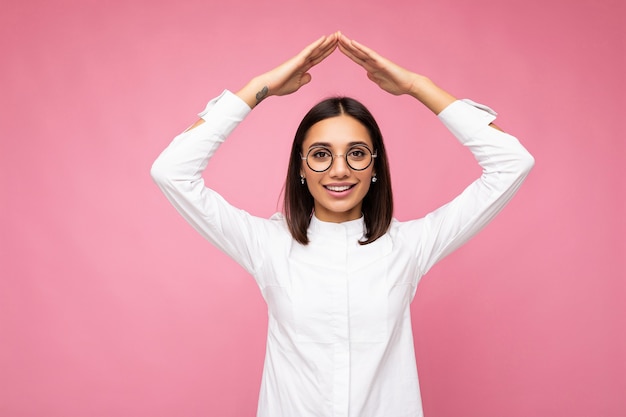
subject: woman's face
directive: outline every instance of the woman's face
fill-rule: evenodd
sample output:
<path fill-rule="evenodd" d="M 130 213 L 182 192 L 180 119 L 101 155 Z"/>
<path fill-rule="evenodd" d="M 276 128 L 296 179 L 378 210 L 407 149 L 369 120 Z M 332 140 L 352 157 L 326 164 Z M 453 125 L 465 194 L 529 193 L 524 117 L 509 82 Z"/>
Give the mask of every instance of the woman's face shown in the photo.
<path fill-rule="evenodd" d="M 368 161 L 370 157 L 368 151 L 363 155 L 364 145 L 374 153 L 372 141 L 366 128 L 353 117 L 346 115 L 341 115 L 320 121 L 312 126 L 307 133 L 302 144 L 302 154 L 304 158 L 311 152 L 310 161 L 321 160 L 331 152 L 333 156 L 332 165 L 325 171 L 319 173 L 310 168 L 306 160 L 302 160 L 301 174 L 305 177 L 308 188 L 314 199 L 314 208 L 316 217 L 322 221 L 333 222 L 343 222 L 360 218 L 363 199 L 367 193 L 371 184 L 371 180 L 375 173 L 373 159 L 369 166 L 362 170 L 354 170 L 347 163 L 347 157 L 352 160 L 351 164 L 359 169 L 365 162 L 357 162 L 361 157 Z"/>

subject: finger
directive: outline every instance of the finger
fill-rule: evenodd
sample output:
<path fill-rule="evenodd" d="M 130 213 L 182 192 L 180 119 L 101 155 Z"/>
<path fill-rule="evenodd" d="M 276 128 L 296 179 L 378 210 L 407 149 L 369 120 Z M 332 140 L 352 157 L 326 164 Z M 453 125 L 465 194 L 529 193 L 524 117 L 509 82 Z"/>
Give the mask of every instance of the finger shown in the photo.
<path fill-rule="evenodd" d="M 339 43 L 345 46 L 345 47 L 349 47 L 350 43 L 350 39 L 345 35 L 343 33 L 339 33 L 338 35 L 338 39 Z"/>
<path fill-rule="evenodd" d="M 327 37 L 327 39 L 310 53 L 308 59 L 310 61 L 315 61 L 319 62 L 318 58 L 324 58 L 334 51 L 337 46 L 337 34 L 332 34 Z"/>
<path fill-rule="evenodd" d="M 339 45 L 341 51 L 355 62 L 369 70 L 372 67 L 367 63 L 372 63 L 373 61 L 371 56 L 370 56 L 362 50 L 356 47 L 356 45 L 350 40 L 344 37 Z"/>
<path fill-rule="evenodd" d="M 324 48 L 333 46 L 337 44 L 338 40 L 338 33 L 336 32 L 327 36 L 325 41 L 321 46 L 321 48 Z"/>
<path fill-rule="evenodd" d="M 371 65 L 369 66 L 375 65 L 378 61 L 375 57 L 371 55 L 359 48 L 355 46 L 351 49 L 351 52 L 355 57 L 363 62 L 363 65 Z"/>
<path fill-rule="evenodd" d="M 356 52 L 352 45 L 350 44 L 350 40 L 344 35 L 342 35 L 339 41 L 339 47 L 342 52 L 346 55 L 352 59 L 356 58 L 355 53 Z"/>
<path fill-rule="evenodd" d="M 336 44 L 331 43 L 331 44 L 326 45 L 324 48 L 320 48 L 309 55 L 306 59 L 307 61 L 314 62 L 318 62 L 330 55 L 336 48 Z"/>
<path fill-rule="evenodd" d="M 304 62 L 302 64 L 301 69 L 305 72 L 325 59 L 333 53 L 337 46 L 336 39 L 331 38 L 329 42 L 320 46 L 316 51 L 312 51 L 310 55 L 304 58 Z"/>
<path fill-rule="evenodd" d="M 310 54 L 310 53 L 328 40 L 328 36 L 324 35 L 304 48 L 302 52 L 303 53 Z"/>
<path fill-rule="evenodd" d="M 351 44 L 356 51 L 357 51 L 357 55 L 359 55 L 370 58 L 371 59 L 377 59 L 381 56 L 371 49 L 361 44 L 355 40 L 351 40 Z"/>
<path fill-rule="evenodd" d="M 369 69 L 378 68 L 382 66 L 385 59 L 373 50 L 361 44 L 355 40 L 349 40 L 349 42 L 346 46 L 351 52 L 353 56 L 362 61 L 364 66 Z"/>
<path fill-rule="evenodd" d="M 319 56 L 312 58 L 310 61 L 311 66 L 317 65 L 319 63 L 325 59 L 330 55 L 333 53 L 336 48 L 336 45 L 332 47 L 327 49 L 327 50 L 322 52 Z"/>
<path fill-rule="evenodd" d="M 344 48 L 344 49 L 349 51 L 353 54 L 352 55 L 361 57 L 361 58 L 365 56 L 362 51 L 361 51 L 356 47 L 355 43 L 356 41 L 350 39 L 344 35 L 341 35 L 339 42 Z"/>
<path fill-rule="evenodd" d="M 294 57 L 291 59 L 304 63 L 308 61 L 311 56 L 316 54 L 316 50 L 329 41 L 327 36 L 323 36 L 312 43 L 307 46 L 302 50 Z"/>
<path fill-rule="evenodd" d="M 364 64 L 363 60 L 355 56 L 351 49 L 347 48 L 345 45 L 340 43 L 339 46 L 340 51 L 349 58 L 356 63 L 362 66 Z"/>
<path fill-rule="evenodd" d="M 312 55 L 317 54 L 321 52 L 324 52 L 329 49 L 333 49 L 337 42 L 337 33 L 332 34 L 327 36 L 324 36 L 317 41 L 310 45 L 305 50 L 307 55 Z"/>
<path fill-rule="evenodd" d="M 363 59 L 358 56 L 354 55 L 351 49 L 347 49 L 342 45 L 338 46 L 343 53 L 354 62 L 363 68 L 368 72 L 377 71 L 379 68 L 374 65 L 369 61 L 365 59 Z"/>

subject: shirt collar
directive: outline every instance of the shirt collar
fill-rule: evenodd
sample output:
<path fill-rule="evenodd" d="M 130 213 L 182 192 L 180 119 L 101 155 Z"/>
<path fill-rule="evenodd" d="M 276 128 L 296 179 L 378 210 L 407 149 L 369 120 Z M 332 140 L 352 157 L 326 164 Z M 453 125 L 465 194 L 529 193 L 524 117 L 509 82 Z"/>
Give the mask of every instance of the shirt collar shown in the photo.
<path fill-rule="evenodd" d="M 313 213 L 308 231 L 311 235 L 324 234 L 333 234 L 340 233 L 345 234 L 346 237 L 358 239 L 362 238 L 365 233 L 365 225 L 363 216 L 357 219 L 340 223 L 327 222 L 320 220 Z"/>

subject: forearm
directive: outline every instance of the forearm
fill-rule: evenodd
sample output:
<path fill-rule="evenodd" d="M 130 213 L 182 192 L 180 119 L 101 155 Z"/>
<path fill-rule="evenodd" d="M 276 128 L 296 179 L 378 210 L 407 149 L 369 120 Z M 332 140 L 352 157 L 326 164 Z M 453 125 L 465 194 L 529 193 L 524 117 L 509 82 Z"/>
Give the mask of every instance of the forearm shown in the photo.
<path fill-rule="evenodd" d="M 483 174 L 495 174 L 492 179 L 496 182 L 502 180 L 509 174 L 514 176 L 524 175 L 532 166 L 534 161 L 532 157 L 516 138 L 497 129 L 491 129 L 486 126 L 492 126 L 497 114 L 486 106 L 467 100 L 460 100 L 454 102 L 438 115 L 439 119 L 463 145 L 469 148 L 483 169 Z"/>
<path fill-rule="evenodd" d="M 339 33 L 334 33 L 328 36 L 323 36 L 306 47 L 298 54 L 271 70 L 255 77 L 235 94 L 252 109 L 264 99 L 271 95 L 281 96 L 293 93 L 312 80 L 308 71 L 331 54 L 337 46 Z M 192 129 L 204 123 L 203 119 L 197 121 L 188 130 Z"/>
<path fill-rule="evenodd" d="M 249 107 L 236 96 L 228 91 L 224 91 L 221 95 L 209 101 L 205 109 L 199 114 L 200 118 L 196 129 L 189 129 L 176 137 L 161 154 L 154 163 L 152 173 L 156 182 L 187 181 L 194 181 L 200 178 L 202 170 L 219 146 L 244 119 L 250 111 Z"/>
<path fill-rule="evenodd" d="M 414 79 L 409 90 L 408 94 L 417 99 L 433 112 L 437 115 L 445 108 L 456 100 L 454 96 L 438 86 L 428 78 L 418 74 L 414 74 Z"/>
<path fill-rule="evenodd" d="M 409 95 L 417 99 L 437 115 L 444 109 L 456 100 L 456 98 L 426 77 L 415 74 L 415 80 L 410 89 Z M 503 131 L 496 125 L 491 122 L 489 126 L 498 130 Z"/>

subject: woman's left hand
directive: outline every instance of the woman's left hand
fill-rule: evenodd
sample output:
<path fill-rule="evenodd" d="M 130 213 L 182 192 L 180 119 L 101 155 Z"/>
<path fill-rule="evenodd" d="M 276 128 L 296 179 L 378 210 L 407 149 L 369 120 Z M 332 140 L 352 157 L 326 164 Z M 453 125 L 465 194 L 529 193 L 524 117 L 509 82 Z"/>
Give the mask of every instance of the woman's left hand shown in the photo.
<path fill-rule="evenodd" d="M 434 84 L 429 78 L 406 69 L 383 57 L 371 49 L 355 41 L 348 38 L 344 34 L 339 34 L 338 47 L 344 54 L 367 71 L 367 77 L 385 91 L 395 95 L 407 94 L 417 99 L 437 115 L 451 103 L 456 100 L 451 94 Z"/>
<path fill-rule="evenodd" d="M 351 40 L 344 35 L 340 34 L 338 46 L 342 53 L 366 70 L 368 78 L 374 82 L 382 89 L 394 95 L 410 94 L 415 83 L 419 75 L 408 70 L 383 57 L 371 49 L 353 40 Z"/>

